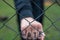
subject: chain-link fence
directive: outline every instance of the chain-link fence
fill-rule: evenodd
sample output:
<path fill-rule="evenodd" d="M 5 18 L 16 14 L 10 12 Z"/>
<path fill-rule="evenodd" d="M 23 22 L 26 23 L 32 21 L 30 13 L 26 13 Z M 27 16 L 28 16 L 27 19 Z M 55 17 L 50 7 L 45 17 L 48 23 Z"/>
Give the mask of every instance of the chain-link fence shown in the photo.
<path fill-rule="evenodd" d="M 44 10 L 41 9 L 40 7 L 33 1 L 32 2 L 40 9 L 43 11 L 42 14 L 39 15 L 37 18 L 34 18 L 37 19 L 41 17 L 41 15 L 43 15 L 44 14 L 44 18 L 43 18 L 43 25 L 45 25 L 43 27 L 44 28 L 44 31 L 46 35 L 45 40 L 60 40 L 60 27 L 59 27 L 60 26 L 60 3 L 59 2 L 60 0 L 44 0 L 45 1 L 44 4 L 45 4 L 45 7 Z M 18 27 L 18 24 L 16 19 L 18 18 L 16 16 L 18 15 L 15 13 L 15 10 L 16 10 L 14 6 L 14 3 L 13 0 L 0 0 L 0 16 L 2 16 L 3 15 L 4 16 L 4 15 L 8 17 L 8 19 L 6 21 L 3 22 L 0 22 L 0 40 L 20 40 L 20 33 L 19 33 L 19 27 Z M 34 19 L 33 22 L 34 22 Z M 45 13 L 45 14 L 44 13 Z"/>

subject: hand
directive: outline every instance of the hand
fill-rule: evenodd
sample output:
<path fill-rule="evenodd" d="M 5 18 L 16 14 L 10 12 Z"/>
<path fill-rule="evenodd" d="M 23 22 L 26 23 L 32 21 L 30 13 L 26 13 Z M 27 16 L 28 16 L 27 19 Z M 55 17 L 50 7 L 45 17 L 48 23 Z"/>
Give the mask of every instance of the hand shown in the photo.
<path fill-rule="evenodd" d="M 42 24 L 38 22 L 35 20 L 35 21 L 33 21 L 34 19 L 30 17 L 21 20 L 21 31 L 23 31 L 22 33 L 24 38 L 27 38 L 29 32 L 31 36 L 30 36 L 32 39 L 35 37 L 37 38 L 40 38 L 41 40 L 44 40 L 44 35 L 41 35 L 40 37 L 38 37 L 39 36 L 39 31 L 43 32 Z M 29 22 L 32 22 L 30 26 Z M 26 27 L 28 27 L 27 29 Z M 27 20 L 24 20 L 27 19 Z M 29 20 L 27 21 L 27 20 Z M 28 21 L 29 21 L 29 22 Z M 33 22 L 32 21 L 33 21 Z M 25 28 L 26 28 L 26 29 Z M 25 30 L 24 29 L 25 29 Z M 24 31 L 23 31 L 24 30 Z M 38 30 L 38 31 L 37 31 Z"/>

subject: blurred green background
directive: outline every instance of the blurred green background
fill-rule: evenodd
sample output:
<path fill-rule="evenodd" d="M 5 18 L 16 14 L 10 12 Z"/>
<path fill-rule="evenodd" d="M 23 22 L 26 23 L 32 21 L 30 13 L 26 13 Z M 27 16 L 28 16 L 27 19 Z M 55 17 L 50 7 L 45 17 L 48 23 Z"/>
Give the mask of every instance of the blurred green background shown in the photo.
<path fill-rule="evenodd" d="M 57 19 L 60 18 L 60 6 L 57 5 L 57 4 L 52 5 L 49 9 L 45 11 L 45 14 L 46 16 L 44 16 L 44 20 L 43 20 L 43 23 L 44 25 L 43 25 L 43 29 L 44 29 L 46 35 L 45 40 L 60 40 L 60 20 L 56 21 Z M 20 40 L 20 35 L 18 35 L 17 37 L 16 36 L 20 32 L 18 31 L 18 24 L 17 24 L 17 19 L 16 19 L 17 17 L 16 17 L 17 15 L 14 16 L 10 21 L 5 24 L 8 25 L 9 27 L 4 26 L 2 29 L 0 29 L 0 40 L 14 40 L 15 39 L 15 40 Z M 0 16 L 6 16 L 9 17 L 8 19 L 11 17 L 17 12 L 1 0 L 0 0 Z M 48 19 L 45 17 L 48 16 L 48 18 L 50 18 L 54 22 L 55 20 L 56 22 L 53 24 L 56 25 L 57 28 L 58 28 L 59 30 L 56 29 Z M 14 3 L 13 0 L 5 0 L 14 7 Z M 45 9 L 47 9 L 52 3 L 51 4 L 48 2 L 45 3 Z M 4 22 L 0 22 L 0 28 L 2 25 L 5 25 L 3 24 Z M 47 31 L 45 31 L 50 25 L 52 25 Z M 14 31 L 11 30 L 13 29 Z M 16 31 L 15 33 L 14 31 Z M 9 27 L 11 27 L 9 28 Z M 16 37 L 16 38 L 15 37 Z"/>

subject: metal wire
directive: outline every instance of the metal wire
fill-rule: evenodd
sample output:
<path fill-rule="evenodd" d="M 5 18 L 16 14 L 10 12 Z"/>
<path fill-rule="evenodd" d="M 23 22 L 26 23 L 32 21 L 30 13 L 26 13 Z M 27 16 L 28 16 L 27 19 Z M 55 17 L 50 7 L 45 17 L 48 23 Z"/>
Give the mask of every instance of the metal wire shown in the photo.
<path fill-rule="evenodd" d="M 56 5 L 60 6 L 59 0 L 54 0 L 54 2 L 48 7 L 46 7 L 48 8 L 43 10 L 38 6 L 40 5 L 37 5 L 33 0 L 32 3 L 33 3 L 40 9 L 42 10 L 42 13 L 35 18 L 36 19 L 31 22 L 29 22 L 26 18 L 25 20 L 30 23 L 30 25 L 29 24 L 23 31 L 19 31 L 21 32 L 19 33 L 8 25 L 6 24 L 12 19 L 14 19 L 12 18 L 18 14 L 16 14 L 16 13 L 7 20 L 4 22 L 2 26 L 0 26 L 0 30 L 1 30 L 5 27 L 4 26 L 10 30 L 17 34 L 12 40 L 16 40 L 16 39 L 20 34 L 20 33 L 27 29 L 29 25 L 30 26 L 32 26 L 32 29 L 33 28 L 39 32 L 38 30 L 34 28 L 31 24 L 31 23 L 32 23 L 37 19 L 38 19 L 43 15 L 45 16 L 43 17 L 46 17 L 51 23 L 51 25 L 47 26 L 49 27 L 45 29 L 44 32 L 47 32 L 51 27 L 52 29 L 52 25 L 58 32 L 60 32 L 60 28 L 59 30 L 58 26 L 55 25 L 56 22 L 60 21 L 60 17 L 58 18 L 53 22 L 53 20 L 52 20 L 46 15 L 44 15 L 45 12 L 49 9 L 55 4 L 58 4 Z M 5 0 L 2 0 L 2 1 L 13 9 L 16 10 L 13 6 L 12 8 L 12 5 L 8 4 L 10 3 Z M 21 15 L 23 18 L 23 15 L 19 14 L 18 15 Z M 11 24 L 11 26 L 12 26 L 12 25 Z"/>

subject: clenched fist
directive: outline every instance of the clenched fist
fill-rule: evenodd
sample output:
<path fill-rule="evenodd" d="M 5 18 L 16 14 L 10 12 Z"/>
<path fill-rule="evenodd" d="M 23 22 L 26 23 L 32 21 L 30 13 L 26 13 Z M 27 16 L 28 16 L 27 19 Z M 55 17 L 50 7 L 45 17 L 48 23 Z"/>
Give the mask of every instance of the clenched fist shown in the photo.
<path fill-rule="evenodd" d="M 45 36 L 44 32 L 43 32 L 42 24 L 30 17 L 21 20 L 21 31 L 22 31 L 22 36 L 24 39 L 30 39 L 31 40 L 31 39 L 34 40 L 34 39 L 44 40 L 44 36 Z M 27 21 L 27 20 L 29 20 Z M 25 20 L 26 19 L 26 20 Z M 33 20 L 34 20 L 34 21 Z M 32 22 L 33 21 L 33 22 Z"/>

